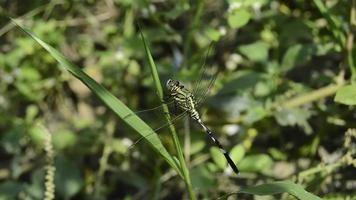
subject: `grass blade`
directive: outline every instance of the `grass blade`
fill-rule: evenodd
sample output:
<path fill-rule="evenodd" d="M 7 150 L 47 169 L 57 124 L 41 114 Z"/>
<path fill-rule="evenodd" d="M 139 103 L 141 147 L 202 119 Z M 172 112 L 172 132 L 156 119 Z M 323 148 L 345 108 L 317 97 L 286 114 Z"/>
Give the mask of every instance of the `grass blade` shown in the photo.
<path fill-rule="evenodd" d="M 165 115 L 166 119 L 169 124 L 169 127 L 170 131 L 174 144 L 177 154 L 179 163 L 181 167 L 181 171 L 188 191 L 189 197 L 191 200 L 195 200 L 195 195 L 194 195 L 190 177 L 188 168 L 187 168 L 183 154 L 183 151 L 180 144 L 179 139 L 176 133 L 174 126 L 172 125 L 171 118 L 170 118 L 168 106 L 164 103 L 163 99 L 163 91 L 157 70 L 157 69 L 150 51 L 144 36 L 140 28 L 140 32 L 143 43 L 148 60 L 152 76 L 154 80 L 155 86 L 159 97 L 163 105 L 163 110 L 166 114 Z"/>
<path fill-rule="evenodd" d="M 300 185 L 294 183 L 290 181 L 277 181 L 279 182 L 275 182 L 254 186 L 246 187 L 240 190 L 238 193 L 243 193 L 251 194 L 256 195 L 272 195 L 284 193 L 287 193 L 301 200 L 321 200 L 321 198 L 313 194 L 308 192 Z M 236 195 L 237 193 L 233 193 L 226 195 L 220 199 L 226 199 L 230 196 L 232 195 Z"/>
<path fill-rule="evenodd" d="M 100 100 L 115 113 L 119 117 L 125 121 L 125 123 L 137 131 L 140 135 L 144 137 L 153 149 L 157 151 L 168 163 L 171 167 L 175 169 L 180 176 L 181 172 L 180 168 L 165 148 L 161 142 L 157 134 L 143 121 L 132 111 L 123 103 L 102 86 L 84 72 L 79 68 L 65 58 L 61 53 L 45 42 L 40 39 L 30 31 L 25 29 L 21 25 L 17 24 L 15 20 L 11 19 L 14 24 L 33 39 L 53 56 L 57 61 L 59 63 L 68 71 L 86 85 L 93 93 L 97 95 Z"/>

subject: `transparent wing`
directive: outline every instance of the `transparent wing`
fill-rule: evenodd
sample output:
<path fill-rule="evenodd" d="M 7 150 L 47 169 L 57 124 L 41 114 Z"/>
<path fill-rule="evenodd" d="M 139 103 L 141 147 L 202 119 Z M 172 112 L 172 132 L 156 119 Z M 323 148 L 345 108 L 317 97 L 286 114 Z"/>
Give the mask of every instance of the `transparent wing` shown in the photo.
<path fill-rule="evenodd" d="M 193 83 L 193 88 L 192 92 L 194 96 L 199 90 L 202 86 L 201 84 L 202 84 L 204 76 L 204 74 L 206 74 L 207 67 L 206 66 L 206 62 L 212 49 L 214 43 L 211 43 L 208 48 L 208 50 L 205 56 L 201 67 L 198 74 L 199 74 L 198 76 L 199 78 L 195 80 L 194 85 Z"/>
<path fill-rule="evenodd" d="M 151 113 L 159 112 L 158 113 L 164 114 L 163 111 L 163 106 L 165 105 L 161 105 L 151 108 L 137 111 L 133 113 L 139 116 L 140 116 L 143 115 L 141 116 Z M 174 105 L 174 101 L 172 99 L 172 101 L 165 103 L 168 107 L 172 106 Z M 123 118 L 125 119 L 133 115 L 133 114 L 130 114 L 126 116 Z"/>
<path fill-rule="evenodd" d="M 219 72 L 220 71 L 216 70 L 213 75 L 211 75 L 210 79 L 205 83 L 207 84 L 201 84 L 205 86 L 198 90 L 196 94 L 194 94 L 196 98 L 196 103 L 198 107 L 205 102 L 206 98 L 209 94 L 217 78 Z"/>
<path fill-rule="evenodd" d="M 147 138 L 152 135 L 159 130 L 160 130 L 170 125 L 175 123 L 176 122 L 181 119 L 189 113 L 186 111 L 185 111 L 171 119 L 171 121 L 169 122 L 167 122 L 158 127 L 154 129 L 152 133 L 149 133 L 145 136 L 143 136 L 136 140 L 129 148 L 133 148 L 136 145 L 143 139 Z"/>
<path fill-rule="evenodd" d="M 211 89 L 214 84 L 218 74 L 218 69 L 210 68 L 206 67 L 207 60 L 211 52 L 214 45 L 213 41 L 209 46 L 208 50 L 205 57 L 201 68 L 199 74 L 198 78 L 195 82 L 193 88 L 192 93 L 196 100 L 196 103 L 198 107 L 205 101 Z"/>

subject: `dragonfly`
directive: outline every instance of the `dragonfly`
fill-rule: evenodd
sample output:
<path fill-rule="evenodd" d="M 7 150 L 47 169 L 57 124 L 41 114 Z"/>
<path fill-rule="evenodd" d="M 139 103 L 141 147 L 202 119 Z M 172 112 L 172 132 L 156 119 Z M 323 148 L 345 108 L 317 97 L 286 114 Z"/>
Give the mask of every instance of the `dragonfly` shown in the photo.
<path fill-rule="evenodd" d="M 202 84 L 204 75 L 206 70 L 205 65 L 206 59 L 205 59 L 202 67 L 200 73 L 200 78 L 196 82 L 193 91 L 191 91 L 184 86 L 179 80 L 168 79 L 166 83 L 166 88 L 168 92 L 168 98 L 173 99 L 173 101 L 167 104 L 173 104 L 181 110 L 184 111 L 171 121 L 175 121 L 187 115 L 202 127 L 204 131 L 218 148 L 224 156 L 227 162 L 233 171 L 237 174 L 239 174 L 238 168 L 229 155 L 229 152 L 226 150 L 224 148 L 216 137 L 214 133 L 204 124 L 199 113 L 197 109 L 202 103 L 206 98 L 205 98 L 208 92 L 214 83 L 217 77 L 217 73 L 213 76 L 207 81 L 207 85 Z M 156 131 L 170 124 L 168 123 L 154 130 Z M 160 106 L 154 108 L 146 110 L 145 111 L 153 110 L 159 108 Z M 209 53 L 211 46 L 210 45 L 208 52 Z M 139 140 L 134 143 L 136 144 Z"/>
<path fill-rule="evenodd" d="M 228 163 L 232 169 L 236 174 L 239 174 L 239 171 L 237 167 L 229 155 L 228 151 L 225 150 L 221 144 L 216 138 L 211 130 L 205 125 L 201 119 L 200 115 L 196 108 L 198 104 L 198 102 L 196 102 L 195 98 L 192 92 L 185 88 L 183 84 L 176 80 L 168 79 L 166 86 L 169 92 L 170 97 L 171 96 L 178 107 L 188 113 L 189 116 L 196 122 L 200 125 L 217 147 L 218 147 L 225 157 Z"/>

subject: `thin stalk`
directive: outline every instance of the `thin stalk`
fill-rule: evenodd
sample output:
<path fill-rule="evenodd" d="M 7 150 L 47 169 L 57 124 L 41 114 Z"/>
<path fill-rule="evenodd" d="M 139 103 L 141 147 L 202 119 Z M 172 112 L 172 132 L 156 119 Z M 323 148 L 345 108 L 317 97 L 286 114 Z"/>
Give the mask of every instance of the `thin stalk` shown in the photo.
<path fill-rule="evenodd" d="M 336 93 L 336 91 L 345 83 L 341 82 L 343 83 L 332 84 L 327 86 L 302 95 L 289 100 L 281 104 L 281 107 L 284 108 L 291 108 L 300 106 L 326 97 L 332 95 Z"/>
<path fill-rule="evenodd" d="M 103 185 L 104 175 L 108 168 L 108 161 L 111 154 L 113 150 L 112 147 L 112 145 L 110 144 L 113 140 L 113 135 L 115 127 L 115 123 L 114 125 L 113 121 L 110 121 L 107 128 L 106 133 L 104 144 L 103 152 L 101 157 L 99 161 L 99 168 L 98 172 L 96 176 L 96 181 L 94 186 L 94 190 L 93 199 L 101 199 Z"/>
<path fill-rule="evenodd" d="M 356 164 L 356 159 L 348 158 L 352 155 L 348 154 L 347 154 L 342 157 L 342 158 L 335 162 L 326 165 L 322 164 L 299 173 L 295 178 L 297 178 L 298 182 L 300 183 L 302 182 L 304 178 L 308 177 L 314 174 L 325 172 L 328 174 L 332 173 L 334 171 L 342 166 L 346 166 L 351 165 L 355 166 Z"/>
<path fill-rule="evenodd" d="M 151 72 L 152 76 L 154 80 L 155 87 L 157 91 L 158 96 L 162 103 L 163 107 L 163 112 L 164 110 L 166 120 L 169 122 L 169 127 L 170 131 L 174 144 L 177 154 L 180 165 L 181 174 L 183 175 L 184 180 L 186 187 L 188 191 L 189 197 L 192 200 L 196 200 L 195 195 L 194 195 L 188 168 L 187 168 L 184 157 L 182 148 L 181 147 L 179 140 L 174 127 L 172 123 L 171 122 L 171 118 L 170 118 L 168 106 L 164 103 L 163 98 L 164 100 L 163 91 L 156 67 L 148 46 L 145 40 L 143 33 L 140 31 L 146 54 L 148 59 Z"/>
<path fill-rule="evenodd" d="M 353 0 L 350 12 L 350 26 L 349 30 L 347 34 L 346 53 L 347 53 L 346 58 L 347 56 L 347 62 L 351 72 L 351 80 L 352 82 L 356 81 L 356 69 L 355 62 L 353 54 L 354 36 L 354 30 L 356 30 L 356 0 Z"/>
<path fill-rule="evenodd" d="M 187 164 L 190 165 L 190 153 L 191 145 L 190 140 L 191 142 L 190 131 L 190 122 L 188 117 L 186 116 L 184 120 L 184 154 L 186 161 Z"/>

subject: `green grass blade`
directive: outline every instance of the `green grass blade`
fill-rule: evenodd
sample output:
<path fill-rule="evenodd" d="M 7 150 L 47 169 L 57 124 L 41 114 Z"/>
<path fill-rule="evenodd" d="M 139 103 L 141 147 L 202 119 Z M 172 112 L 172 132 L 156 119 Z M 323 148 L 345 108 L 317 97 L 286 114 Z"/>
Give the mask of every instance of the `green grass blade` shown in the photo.
<path fill-rule="evenodd" d="M 246 187 L 240 190 L 238 193 L 243 193 L 251 194 L 256 195 L 272 195 L 284 193 L 287 193 L 301 200 L 321 200 L 321 198 L 313 194 L 308 192 L 300 185 L 294 183 L 290 181 L 281 181 L 277 182 L 270 183 L 254 186 Z M 236 195 L 237 193 L 233 193 L 225 196 L 222 198 L 227 198 L 227 197 L 232 195 Z"/>
<path fill-rule="evenodd" d="M 164 103 L 163 99 L 163 91 L 159 77 L 156 66 L 146 41 L 142 32 L 140 31 L 146 54 L 148 59 L 151 72 L 152 76 L 154 80 L 155 86 L 159 97 L 163 103 L 163 110 L 166 114 L 165 115 L 166 119 L 169 124 L 170 133 L 171 133 L 174 144 L 176 150 L 179 163 L 181 167 L 181 170 L 189 195 L 190 200 L 195 199 L 195 195 L 194 195 L 188 168 L 187 168 L 183 154 L 183 151 L 180 144 L 179 139 L 176 133 L 174 126 L 172 125 L 171 118 L 170 118 L 168 106 Z"/>
<path fill-rule="evenodd" d="M 175 169 L 180 176 L 181 174 L 180 168 L 177 164 L 173 159 L 173 158 L 167 151 L 161 142 L 157 134 L 143 121 L 123 103 L 102 86 L 84 72 L 79 68 L 65 58 L 62 54 L 32 33 L 21 26 L 22 25 L 17 24 L 15 20 L 11 19 L 14 24 L 18 27 L 24 32 L 32 38 L 40 45 L 50 53 L 64 68 L 81 81 L 95 94 L 102 100 L 107 107 L 108 107 L 122 119 L 142 136 L 145 138 L 152 148 L 158 152 L 168 163 L 171 167 Z M 145 136 L 149 135 L 149 137 Z"/>

